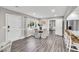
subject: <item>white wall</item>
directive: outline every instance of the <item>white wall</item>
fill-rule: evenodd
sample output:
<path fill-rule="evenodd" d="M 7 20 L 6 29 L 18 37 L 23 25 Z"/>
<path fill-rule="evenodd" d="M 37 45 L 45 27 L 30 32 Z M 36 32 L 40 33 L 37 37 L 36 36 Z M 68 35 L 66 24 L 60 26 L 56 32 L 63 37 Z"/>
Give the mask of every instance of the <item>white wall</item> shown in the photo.
<path fill-rule="evenodd" d="M 62 20 L 64 19 L 60 18 L 58 19 L 56 19 L 56 25 L 55 30 L 55 34 L 58 35 L 62 36 L 62 30 L 63 32 L 62 27 L 62 23 L 63 25 Z"/>
<path fill-rule="evenodd" d="M 1 11 L 3 11 L 0 7 L 0 42 L 6 41 L 5 40 L 5 29 L 2 27 L 5 26 L 5 22 L 4 17 L 5 19 L 4 12 Z"/>
<path fill-rule="evenodd" d="M 68 26 L 72 26 L 72 30 L 78 30 L 79 32 L 79 20 L 68 20 Z"/>

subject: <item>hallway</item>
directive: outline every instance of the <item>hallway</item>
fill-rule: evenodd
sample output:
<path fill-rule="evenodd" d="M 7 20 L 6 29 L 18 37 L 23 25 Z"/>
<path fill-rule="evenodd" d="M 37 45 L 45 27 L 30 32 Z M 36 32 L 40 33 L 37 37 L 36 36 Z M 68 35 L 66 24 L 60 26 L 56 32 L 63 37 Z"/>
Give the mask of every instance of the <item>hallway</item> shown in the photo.
<path fill-rule="evenodd" d="M 49 38 L 43 39 L 36 39 L 33 37 L 31 37 L 23 39 L 18 40 L 14 42 L 13 42 L 11 51 L 14 52 L 65 52 L 65 49 L 62 37 L 55 35 L 54 32 L 50 32 L 49 36 L 47 37 Z"/>

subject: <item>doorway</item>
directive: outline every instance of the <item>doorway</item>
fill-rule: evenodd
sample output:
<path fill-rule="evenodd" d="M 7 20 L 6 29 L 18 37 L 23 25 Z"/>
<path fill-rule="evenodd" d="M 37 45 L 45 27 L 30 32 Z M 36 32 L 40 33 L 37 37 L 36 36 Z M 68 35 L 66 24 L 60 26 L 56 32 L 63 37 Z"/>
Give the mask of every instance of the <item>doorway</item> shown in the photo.
<path fill-rule="evenodd" d="M 50 33 L 54 33 L 55 35 L 55 20 L 49 20 L 49 31 Z"/>

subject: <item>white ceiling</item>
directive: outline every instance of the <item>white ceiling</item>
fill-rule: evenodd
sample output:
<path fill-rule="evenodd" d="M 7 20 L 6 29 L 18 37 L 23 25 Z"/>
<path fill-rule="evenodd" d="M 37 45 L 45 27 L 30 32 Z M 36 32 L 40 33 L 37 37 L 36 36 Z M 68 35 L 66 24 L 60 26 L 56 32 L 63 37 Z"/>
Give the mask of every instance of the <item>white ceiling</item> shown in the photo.
<path fill-rule="evenodd" d="M 79 20 L 79 7 L 78 7 L 68 16 L 67 20 Z"/>
<path fill-rule="evenodd" d="M 64 16 L 67 11 L 68 8 L 71 8 L 68 6 L 69 7 L 65 6 L 17 6 L 19 7 L 13 6 L 2 6 L 5 8 L 15 11 L 23 13 L 29 15 L 40 18 L 41 17 L 53 17 L 60 16 Z M 54 12 L 50 11 L 53 9 L 56 11 Z"/>
<path fill-rule="evenodd" d="M 78 7 L 72 12 L 74 13 L 78 15 L 79 15 L 79 7 Z"/>

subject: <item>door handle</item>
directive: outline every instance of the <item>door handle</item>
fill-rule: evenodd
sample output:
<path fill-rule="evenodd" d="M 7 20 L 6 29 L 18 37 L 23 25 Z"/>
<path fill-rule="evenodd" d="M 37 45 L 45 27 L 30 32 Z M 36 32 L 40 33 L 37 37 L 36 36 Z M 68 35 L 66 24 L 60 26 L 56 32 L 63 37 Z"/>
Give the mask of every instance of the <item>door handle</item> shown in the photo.
<path fill-rule="evenodd" d="M 9 24 L 8 27 L 9 28 L 10 28 Z"/>

